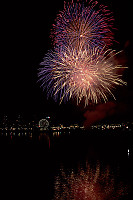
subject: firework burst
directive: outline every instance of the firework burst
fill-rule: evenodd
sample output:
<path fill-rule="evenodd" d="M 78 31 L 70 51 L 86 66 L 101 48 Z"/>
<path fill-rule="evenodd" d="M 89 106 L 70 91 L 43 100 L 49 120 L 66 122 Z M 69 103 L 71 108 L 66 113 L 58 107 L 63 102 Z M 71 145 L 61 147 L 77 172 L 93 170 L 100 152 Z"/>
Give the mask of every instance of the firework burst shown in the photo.
<path fill-rule="evenodd" d="M 85 48 L 80 46 L 78 50 L 75 48 L 69 46 L 69 47 L 64 48 L 59 51 L 55 52 L 50 51 L 45 57 L 43 62 L 41 64 L 43 67 L 39 69 L 39 74 L 38 72 L 39 79 L 42 83 L 42 87 L 47 90 L 48 97 L 53 96 L 55 100 L 60 99 L 60 104 L 63 100 L 66 101 L 72 98 L 76 98 L 78 105 L 83 99 L 85 102 L 85 107 L 90 102 L 95 103 L 99 103 L 102 99 L 104 102 L 108 101 L 108 96 L 112 96 L 115 100 L 115 97 L 112 92 L 116 85 L 127 85 L 121 78 L 121 74 L 118 73 L 119 69 L 125 68 L 121 66 L 114 63 L 114 57 L 118 54 L 113 50 L 109 49 L 105 51 L 105 47 L 101 49 L 97 48 L 89 49 L 88 46 L 89 51 Z"/>
<path fill-rule="evenodd" d="M 70 3 L 65 3 L 64 6 L 64 10 L 60 12 L 57 16 L 56 21 L 51 32 L 51 36 L 53 39 L 53 41 L 55 48 L 59 48 L 64 45 L 67 46 L 71 44 L 74 48 L 79 46 L 79 44 L 90 46 L 91 48 L 99 46 L 99 48 L 102 48 L 106 43 L 106 47 L 110 46 L 114 40 L 113 25 L 114 19 L 112 14 L 107 7 L 103 5 L 99 5 L 97 1 L 90 1 L 88 4 L 86 0 L 86 7 L 84 3 L 78 3 L 80 2 L 74 3 L 73 1 Z"/>

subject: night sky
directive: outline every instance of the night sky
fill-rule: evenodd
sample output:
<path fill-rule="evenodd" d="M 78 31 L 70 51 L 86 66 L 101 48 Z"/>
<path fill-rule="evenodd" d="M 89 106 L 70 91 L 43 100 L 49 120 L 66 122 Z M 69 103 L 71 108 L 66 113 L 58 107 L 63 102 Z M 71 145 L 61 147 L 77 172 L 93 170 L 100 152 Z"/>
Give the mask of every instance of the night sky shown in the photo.
<path fill-rule="evenodd" d="M 82 121 L 83 115 L 89 108 L 84 108 L 84 105 L 77 106 L 75 101 L 69 102 L 60 106 L 51 99 L 47 101 L 46 99 L 46 95 L 42 90 L 39 83 L 37 83 L 37 71 L 39 67 L 39 63 L 42 61 L 45 54 L 48 50 L 52 48 L 50 37 L 49 39 L 50 30 L 58 12 L 63 9 L 64 1 L 62 0 L 58 0 L 56 1 L 34 1 L 28 3 L 23 1 L 3 3 L 1 7 L 2 12 L 1 21 L 2 19 L 1 29 L 2 35 L 1 40 L 2 54 L 1 58 L 0 75 L 1 76 L 0 83 L 1 100 L 0 103 L 1 117 L 4 113 L 8 115 L 12 118 L 15 118 L 18 114 L 22 114 L 24 118 L 31 119 L 41 118 L 46 115 L 51 115 L 55 120 L 66 121 Z M 117 112 L 113 113 L 112 118 L 115 119 L 132 119 L 131 115 L 133 110 L 132 101 L 133 103 L 133 68 L 132 55 L 133 57 L 132 44 L 132 36 L 133 30 L 132 26 L 133 18 L 132 5 L 130 0 L 125 1 L 117 0 L 110 1 L 104 0 L 105 1 L 100 0 L 104 5 L 108 5 L 110 10 L 114 11 L 115 25 L 118 29 L 115 33 L 115 39 L 120 43 L 113 46 L 117 50 L 124 50 L 123 56 L 120 58 L 122 63 L 124 63 L 129 67 L 128 71 L 123 75 L 128 84 L 127 88 L 121 88 L 116 91 L 117 100 L 115 103 Z"/>

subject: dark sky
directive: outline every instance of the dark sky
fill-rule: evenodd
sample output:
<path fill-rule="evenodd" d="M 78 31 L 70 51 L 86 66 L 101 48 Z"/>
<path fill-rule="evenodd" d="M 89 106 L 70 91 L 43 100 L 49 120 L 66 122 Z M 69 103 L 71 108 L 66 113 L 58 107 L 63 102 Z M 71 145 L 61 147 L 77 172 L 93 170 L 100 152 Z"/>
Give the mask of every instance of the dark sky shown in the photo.
<path fill-rule="evenodd" d="M 0 87 L 1 97 L 0 105 L 1 115 L 6 114 L 14 117 L 20 113 L 21 114 L 28 118 L 34 118 L 49 114 L 55 118 L 70 120 L 74 119 L 78 121 L 82 117 L 85 110 L 83 106 L 84 105 L 76 106 L 75 102 L 70 102 L 59 106 L 51 100 L 47 101 L 45 95 L 37 82 L 37 70 L 39 67 L 39 63 L 42 61 L 45 54 L 51 47 L 51 41 L 49 37 L 50 31 L 55 18 L 59 10 L 63 9 L 64 0 L 59 0 L 55 1 L 34 1 L 30 3 L 19 1 L 9 3 L 6 2 L 1 5 L 2 14 L 1 19 L 1 30 L 2 34 L 1 41 L 1 47 L 2 51 L 0 71 Z M 128 117 L 133 111 L 132 100 L 133 102 L 132 82 L 133 84 L 132 78 L 133 74 L 132 63 L 132 24 L 133 18 L 131 0 L 124 1 L 116 0 L 110 1 L 101 1 L 104 5 L 108 5 L 110 9 L 114 12 L 116 26 L 118 29 L 115 36 L 116 39 L 120 44 L 115 46 L 119 49 L 125 49 L 126 61 L 129 67 L 129 69 L 125 76 L 128 82 L 128 87 L 120 92 L 120 96 L 118 98 L 117 103 L 121 102 L 121 109 L 125 109 L 125 103 L 126 105 L 126 111 L 123 115 Z"/>

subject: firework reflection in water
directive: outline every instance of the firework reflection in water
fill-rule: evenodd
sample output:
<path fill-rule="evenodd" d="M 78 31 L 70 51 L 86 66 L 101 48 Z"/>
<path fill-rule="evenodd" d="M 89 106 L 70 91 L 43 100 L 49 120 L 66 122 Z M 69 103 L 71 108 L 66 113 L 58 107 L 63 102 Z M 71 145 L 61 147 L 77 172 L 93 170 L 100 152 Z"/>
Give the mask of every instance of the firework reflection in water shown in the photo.
<path fill-rule="evenodd" d="M 121 198 L 122 196 L 126 196 L 127 194 L 127 189 L 122 183 L 116 184 L 115 181 L 113 174 L 112 175 L 108 166 L 106 169 L 101 169 L 99 164 L 98 163 L 95 169 L 88 165 L 86 169 L 79 167 L 78 171 L 76 173 L 73 169 L 71 170 L 67 170 L 65 171 L 63 167 L 61 168 L 59 173 L 55 178 L 55 189 L 54 200 L 62 200 L 66 199 L 73 200 L 79 200 L 77 199 L 83 200 L 87 199 L 88 200 L 117 200 Z"/>

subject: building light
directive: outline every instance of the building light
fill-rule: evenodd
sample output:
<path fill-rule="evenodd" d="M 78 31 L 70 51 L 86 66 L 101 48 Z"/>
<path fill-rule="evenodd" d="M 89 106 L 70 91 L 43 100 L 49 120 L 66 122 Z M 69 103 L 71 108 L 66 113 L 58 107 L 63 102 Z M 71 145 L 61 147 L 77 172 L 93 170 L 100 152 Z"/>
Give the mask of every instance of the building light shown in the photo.
<path fill-rule="evenodd" d="M 129 148 L 128 150 L 128 158 L 129 156 Z"/>

